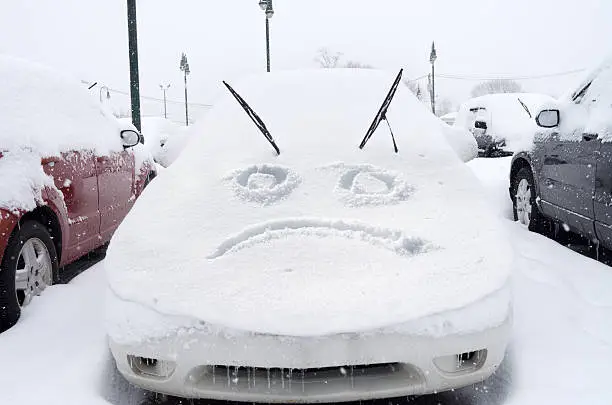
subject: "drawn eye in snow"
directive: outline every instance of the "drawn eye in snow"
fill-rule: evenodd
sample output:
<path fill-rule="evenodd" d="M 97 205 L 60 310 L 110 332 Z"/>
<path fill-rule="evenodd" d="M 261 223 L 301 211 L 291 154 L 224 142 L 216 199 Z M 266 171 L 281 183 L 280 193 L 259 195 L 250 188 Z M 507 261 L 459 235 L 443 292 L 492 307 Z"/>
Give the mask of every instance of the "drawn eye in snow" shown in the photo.
<path fill-rule="evenodd" d="M 233 173 L 228 177 L 232 182 L 234 190 L 238 198 L 263 205 L 268 205 L 285 198 L 301 183 L 301 178 L 294 172 L 284 167 L 272 165 L 255 165 L 247 168 L 239 170 Z"/>
<path fill-rule="evenodd" d="M 384 169 L 369 165 L 360 165 L 358 166 L 343 166 L 347 170 L 341 177 L 336 188 L 336 192 L 340 195 L 341 200 L 349 206 L 357 207 L 360 206 L 375 206 L 395 204 L 408 199 L 414 190 L 412 186 L 408 185 L 399 173 L 384 170 Z"/>

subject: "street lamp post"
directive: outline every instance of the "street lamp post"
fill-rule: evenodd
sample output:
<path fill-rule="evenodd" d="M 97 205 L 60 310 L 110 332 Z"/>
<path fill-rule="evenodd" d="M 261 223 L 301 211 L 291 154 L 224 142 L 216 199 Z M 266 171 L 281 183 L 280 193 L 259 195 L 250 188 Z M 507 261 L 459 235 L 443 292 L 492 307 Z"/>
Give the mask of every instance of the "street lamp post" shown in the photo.
<path fill-rule="evenodd" d="M 270 51 L 270 33 L 269 20 L 274 16 L 274 11 L 272 1 L 274 0 L 259 0 L 259 5 L 261 9 L 265 12 L 266 18 L 265 23 L 266 21 L 266 48 L 267 68 L 267 72 L 271 72 Z"/>
<path fill-rule="evenodd" d="M 133 125 L 141 132 L 141 122 L 139 80 L 138 55 L 137 44 L 137 28 L 136 5 L 136 0 L 127 0 L 128 28 L 130 76 L 130 85 L 131 107 Z"/>
<path fill-rule="evenodd" d="M 185 101 L 185 118 L 186 126 L 190 125 L 189 124 L 188 105 L 187 79 L 187 77 L 190 73 L 190 68 L 188 62 L 187 57 L 185 53 L 183 53 L 181 57 L 180 66 L 180 70 L 184 72 L 184 79 Z"/>
<path fill-rule="evenodd" d="M 171 85 L 170 84 L 164 85 L 160 84 L 159 86 L 160 88 L 163 92 L 164 112 L 164 118 L 167 119 L 167 104 L 166 93 L 168 89 L 169 89 Z"/>
<path fill-rule="evenodd" d="M 432 42 L 432 47 L 430 55 L 431 71 L 431 104 L 432 112 L 435 116 L 436 112 L 435 91 L 435 62 L 437 59 L 437 53 L 435 48 L 435 44 L 436 43 Z"/>

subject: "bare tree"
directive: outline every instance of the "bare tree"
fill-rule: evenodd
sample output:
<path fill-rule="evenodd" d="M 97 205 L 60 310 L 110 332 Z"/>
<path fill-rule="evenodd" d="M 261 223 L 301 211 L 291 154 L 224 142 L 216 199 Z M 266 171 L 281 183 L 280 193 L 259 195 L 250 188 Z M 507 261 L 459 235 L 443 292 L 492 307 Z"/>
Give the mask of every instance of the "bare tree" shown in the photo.
<path fill-rule="evenodd" d="M 323 68 L 335 68 L 339 67 L 339 63 L 341 59 L 343 54 L 339 52 L 333 52 L 326 48 L 320 48 L 318 51 L 317 56 L 314 60 Z"/>
<path fill-rule="evenodd" d="M 357 62 L 359 61 L 348 60 L 344 65 L 345 68 L 362 69 L 372 69 L 375 68 L 371 65 L 365 63 Z"/>
<path fill-rule="evenodd" d="M 326 48 L 320 48 L 317 53 L 315 60 L 322 68 L 342 68 L 365 69 L 373 69 L 372 65 L 353 60 L 350 60 L 346 62 L 342 62 L 343 53 L 339 52 L 334 52 Z"/>
<path fill-rule="evenodd" d="M 436 112 L 437 116 L 441 117 L 442 116 L 454 111 L 454 106 L 451 100 L 445 98 L 443 99 L 437 99 Z"/>
<path fill-rule="evenodd" d="M 427 103 L 429 99 L 429 97 L 427 93 L 418 82 L 418 81 L 409 80 L 404 78 L 403 82 L 405 86 L 407 86 L 416 97 L 419 101 L 425 102 Z"/>
<path fill-rule="evenodd" d="M 520 84 L 515 81 L 506 79 L 495 79 L 480 83 L 473 88 L 471 92 L 471 97 L 477 97 L 488 94 L 507 93 L 514 93 L 521 92 L 522 88 Z"/>

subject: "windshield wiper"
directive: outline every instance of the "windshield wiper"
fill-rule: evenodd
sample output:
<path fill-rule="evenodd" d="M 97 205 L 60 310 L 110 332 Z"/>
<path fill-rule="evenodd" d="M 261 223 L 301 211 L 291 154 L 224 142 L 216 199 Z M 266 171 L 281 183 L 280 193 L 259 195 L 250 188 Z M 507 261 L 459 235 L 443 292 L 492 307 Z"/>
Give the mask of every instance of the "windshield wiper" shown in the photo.
<path fill-rule="evenodd" d="M 396 92 L 400 82 L 403 72 L 401 68 L 389 92 L 383 102 L 381 107 L 375 117 L 360 145 L 359 148 L 363 149 L 366 144 L 372 136 L 378 127 L 382 120 L 386 121 L 390 131 L 393 143 L 395 153 L 398 153 L 398 150 L 394 135 L 392 131 L 388 120 L 387 119 L 386 115 L 391 102 Z"/>
<path fill-rule="evenodd" d="M 572 100 L 573 101 L 577 104 L 581 102 L 582 98 L 583 98 L 587 91 L 590 87 L 593 81 L 591 81 L 582 88 L 573 95 Z"/>
<path fill-rule="evenodd" d="M 246 102 L 227 82 L 223 81 L 223 83 L 238 102 L 240 105 L 255 124 L 262 133 L 266 139 L 272 146 L 278 155 L 280 155 L 280 150 L 276 143 L 272 137 L 265 124 L 261 119 L 255 112 Z"/>
<path fill-rule="evenodd" d="M 529 109 L 519 97 L 518 100 L 519 102 L 525 110 L 531 119 L 532 118 L 533 118 L 531 113 Z"/>

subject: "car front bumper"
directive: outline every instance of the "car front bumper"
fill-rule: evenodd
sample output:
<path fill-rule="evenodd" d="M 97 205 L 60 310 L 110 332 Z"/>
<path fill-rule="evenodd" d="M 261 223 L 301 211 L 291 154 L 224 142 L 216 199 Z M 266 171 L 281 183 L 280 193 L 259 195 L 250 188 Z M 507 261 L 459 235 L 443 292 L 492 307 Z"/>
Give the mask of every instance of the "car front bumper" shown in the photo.
<path fill-rule="evenodd" d="M 475 137 L 477 144 L 479 150 L 485 151 L 496 150 L 494 149 L 502 150 L 506 145 L 505 139 L 497 139 L 490 135 L 484 134 L 486 135 L 476 135 Z"/>
<path fill-rule="evenodd" d="M 302 338 L 252 334 L 231 335 L 193 330 L 141 344 L 125 345 L 110 339 L 110 346 L 119 371 L 131 383 L 152 391 L 181 397 L 273 403 L 286 402 L 337 402 L 427 394 L 466 386 L 486 379 L 497 369 L 504 357 L 511 326 L 510 314 L 503 324 L 478 332 L 437 337 L 388 333 L 354 334 Z"/>

